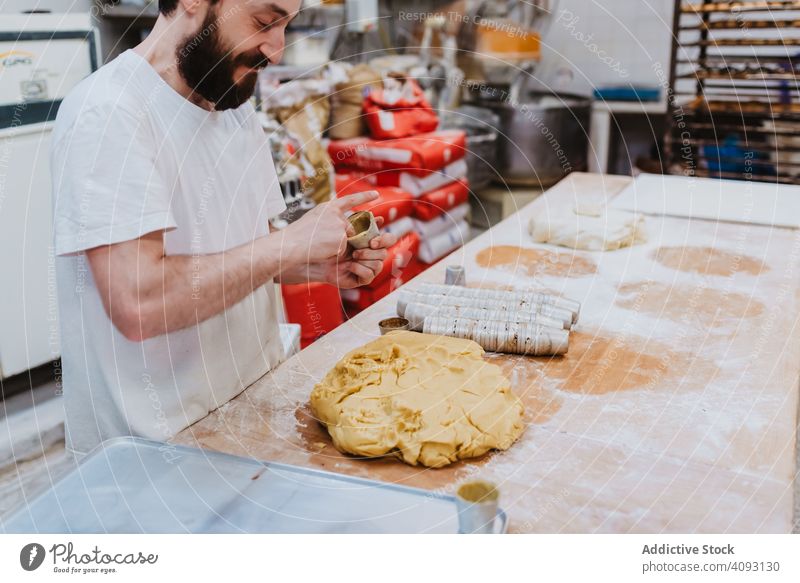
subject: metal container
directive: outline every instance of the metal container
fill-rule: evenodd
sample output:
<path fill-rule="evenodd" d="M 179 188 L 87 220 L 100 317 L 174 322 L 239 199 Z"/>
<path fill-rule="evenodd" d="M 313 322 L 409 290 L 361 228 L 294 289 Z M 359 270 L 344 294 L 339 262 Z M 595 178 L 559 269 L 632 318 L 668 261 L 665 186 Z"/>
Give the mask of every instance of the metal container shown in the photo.
<path fill-rule="evenodd" d="M 563 321 L 543 315 L 539 313 L 519 311 L 515 312 L 503 310 L 492 310 L 479 307 L 467 307 L 448 305 L 435 305 L 420 303 L 408 303 L 404 309 L 404 313 L 409 322 L 409 329 L 422 332 L 425 319 L 430 316 L 443 316 L 455 318 L 467 318 L 477 320 L 485 320 L 524 323 L 553 328 L 560 330 L 564 329 Z"/>
<path fill-rule="evenodd" d="M 216 452 L 127 437 L 106 441 L 62 479 L 11 516 L 0 518 L 0 533 L 310 533 L 431 533 L 456 534 L 461 528 L 460 509 L 454 497 L 446 494 L 317 470 L 223 454 Z M 497 509 L 496 517 L 491 523 L 491 532 L 506 532 L 507 518 L 502 509 Z"/>
<path fill-rule="evenodd" d="M 554 328 L 519 322 L 483 320 L 446 316 L 427 316 L 423 323 L 423 333 L 448 336 L 472 340 L 489 352 L 495 352 L 541 356 L 563 354 L 568 351 L 570 333 L 566 330 L 558 330 Z"/>
<path fill-rule="evenodd" d="M 410 329 L 410 321 L 402 317 L 393 317 L 381 320 L 378 324 L 381 336 L 389 332 L 396 331 L 404 331 Z"/>
<path fill-rule="evenodd" d="M 493 483 L 477 480 L 461 484 L 456 492 L 456 501 L 459 519 L 459 534 L 493 534 L 499 503 L 499 491 Z"/>
<path fill-rule="evenodd" d="M 560 321 L 563 329 L 571 329 L 573 324 L 574 316 L 572 312 L 549 303 L 538 302 L 531 299 L 500 299 L 488 297 L 462 297 L 448 294 L 425 293 L 402 289 L 398 292 L 397 301 L 397 315 L 413 320 L 406 313 L 407 305 L 412 304 L 421 304 L 437 306 L 457 306 L 467 308 L 478 308 L 488 310 L 506 311 L 515 315 L 519 315 L 521 320 L 529 320 L 535 315 L 540 315 L 550 319 Z"/>
<path fill-rule="evenodd" d="M 453 286 L 466 286 L 466 276 L 464 267 L 459 265 L 450 265 L 446 267 L 445 280 L 445 284 Z"/>
<path fill-rule="evenodd" d="M 518 90 L 519 100 L 515 101 L 511 96 L 513 92 L 509 86 L 492 86 L 480 92 L 479 104 L 492 110 L 499 118 L 495 181 L 515 185 L 550 186 L 571 172 L 586 170 L 591 103 L 589 98 L 571 94 L 558 94 L 546 91 Z"/>
<path fill-rule="evenodd" d="M 573 323 L 576 323 L 581 306 L 579 302 L 563 297 L 534 290 L 512 290 L 485 288 L 471 288 L 462 286 L 442 285 L 429 282 L 423 282 L 414 290 L 418 293 L 449 295 L 460 297 L 477 297 L 490 299 L 517 300 L 525 300 L 529 303 L 539 303 L 550 304 L 569 311 L 573 314 Z"/>
<path fill-rule="evenodd" d="M 370 241 L 380 234 L 375 217 L 370 211 L 358 211 L 348 217 L 348 221 L 354 230 L 355 234 L 348 238 L 348 243 L 355 249 L 364 249 L 369 247 Z"/>
<path fill-rule="evenodd" d="M 470 186 L 473 191 L 486 187 L 495 178 L 497 161 L 496 153 L 498 137 L 499 117 L 486 108 L 466 105 L 450 111 L 440 112 L 440 128 L 445 129 L 462 129 L 466 134 L 466 159 L 468 170 L 467 176 Z"/>

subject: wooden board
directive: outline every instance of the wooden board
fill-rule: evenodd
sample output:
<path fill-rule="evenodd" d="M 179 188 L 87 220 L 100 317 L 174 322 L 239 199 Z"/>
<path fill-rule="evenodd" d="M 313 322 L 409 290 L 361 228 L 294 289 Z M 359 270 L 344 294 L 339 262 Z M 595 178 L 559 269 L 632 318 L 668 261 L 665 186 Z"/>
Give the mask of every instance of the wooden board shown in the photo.
<path fill-rule="evenodd" d="M 378 336 L 377 321 L 394 313 L 395 299 L 390 295 L 292 358 L 232 401 L 175 437 L 178 443 L 448 492 L 461 480 L 478 476 L 498 482 L 513 532 L 791 532 L 795 434 L 800 368 L 800 231 L 663 217 L 647 217 L 648 244 L 608 253 L 579 252 L 530 243 L 526 228 L 530 216 L 551 207 L 610 198 L 630 183 L 630 178 L 574 173 L 536 201 L 420 276 L 421 280 L 442 281 L 446 264 L 465 263 L 470 285 L 532 287 L 550 290 L 584 302 L 567 357 L 544 358 L 486 355 L 505 369 L 527 409 L 528 429 L 512 449 L 437 470 L 409 467 L 393 459 L 362 460 L 342 455 L 333 448 L 326 433 L 310 415 L 306 403 L 313 385 L 348 351 Z"/>

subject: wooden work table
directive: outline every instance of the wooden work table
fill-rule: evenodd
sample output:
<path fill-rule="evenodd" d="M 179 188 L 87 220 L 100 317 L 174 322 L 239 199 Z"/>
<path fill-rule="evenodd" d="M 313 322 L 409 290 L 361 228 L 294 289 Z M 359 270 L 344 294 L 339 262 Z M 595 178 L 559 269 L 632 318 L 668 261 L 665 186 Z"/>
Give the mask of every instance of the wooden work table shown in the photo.
<path fill-rule="evenodd" d="M 446 264 L 465 264 L 469 285 L 532 287 L 550 290 L 583 303 L 567 357 L 486 356 L 503 368 L 527 408 L 528 428 L 512 449 L 436 470 L 408 466 L 394 459 L 360 460 L 337 453 L 326 433 L 310 415 L 306 402 L 314 385 L 346 352 L 378 336 L 378 320 L 394 314 L 396 299 L 391 294 L 284 363 L 227 404 L 176 436 L 175 443 L 447 492 L 465 478 L 483 477 L 499 484 L 512 532 L 791 532 L 800 349 L 800 231 L 669 217 L 647 216 L 648 243 L 612 252 L 579 252 L 531 243 L 526 229 L 530 216 L 555 206 L 613 197 L 632 180 L 626 177 L 574 173 L 538 199 L 421 275 L 420 280 L 443 282 Z"/>

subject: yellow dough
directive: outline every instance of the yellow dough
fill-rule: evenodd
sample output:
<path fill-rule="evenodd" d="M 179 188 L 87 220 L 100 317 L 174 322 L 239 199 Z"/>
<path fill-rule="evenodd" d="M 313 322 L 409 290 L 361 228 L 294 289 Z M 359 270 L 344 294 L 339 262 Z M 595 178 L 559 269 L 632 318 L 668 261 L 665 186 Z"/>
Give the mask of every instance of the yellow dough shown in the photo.
<path fill-rule="evenodd" d="M 469 340 L 397 330 L 348 353 L 313 389 L 310 401 L 313 414 L 326 425 L 336 448 L 344 452 L 367 457 L 395 455 L 408 464 L 441 467 L 460 459 L 480 456 L 492 449 L 507 450 L 523 431 L 523 407 L 498 367 L 482 360 L 483 348 Z"/>

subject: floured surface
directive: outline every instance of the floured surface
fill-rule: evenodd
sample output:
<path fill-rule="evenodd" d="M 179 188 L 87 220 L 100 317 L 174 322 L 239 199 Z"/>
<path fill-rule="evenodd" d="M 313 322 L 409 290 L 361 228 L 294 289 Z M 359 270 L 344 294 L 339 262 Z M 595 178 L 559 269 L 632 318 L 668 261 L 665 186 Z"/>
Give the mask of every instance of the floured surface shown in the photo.
<path fill-rule="evenodd" d="M 744 223 L 759 225 L 800 228 L 800 187 L 792 185 L 705 178 L 688 178 L 679 176 L 648 174 L 642 173 L 612 201 L 611 207 L 649 214 Z"/>
<path fill-rule="evenodd" d="M 582 302 L 581 318 L 566 359 L 526 359 L 529 374 L 564 398 L 559 413 L 551 422 L 554 429 L 615 443 L 641 451 L 669 454 L 759 475 L 772 475 L 788 482 L 792 477 L 800 351 L 797 289 L 800 281 L 800 231 L 665 217 L 648 217 L 649 243 L 608 253 L 580 252 L 526 244 L 519 265 L 492 266 L 481 260 L 481 252 L 467 256 L 467 270 L 476 285 L 540 286 Z M 530 247 L 560 253 L 558 264 L 595 263 L 596 275 L 570 270 L 567 277 L 538 270 L 533 278 L 525 259 Z M 566 184 L 547 193 L 554 203 L 570 204 Z M 499 248 L 510 239 L 503 228 L 490 232 L 491 247 Z"/>
<path fill-rule="evenodd" d="M 537 287 L 584 302 L 573 345 L 565 358 L 486 355 L 501 367 L 525 407 L 527 429 L 511 449 L 434 470 L 408 466 L 393 459 L 357 460 L 335 451 L 324 428 L 314 420 L 307 406 L 311 390 L 345 353 L 378 336 L 377 321 L 394 314 L 394 297 L 385 298 L 276 369 L 231 402 L 177 436 L 177 442 L 243 455 L 450 492 L 458 481 L 477 476 L 498 482 L 513 532 L 790 532 L 798 375 L 800 371 L 800 325 L 799 314 L 800 240 L 796 231 L 648 216 L 649 243 L 608 253 L 590 253 L 528 243 L 527 226 L 531 216 L 542 209 L 619 192 L 631 179 L 574 173 L 548 193 L 419 278 L 441 283 L 446 265 L 464 259 L 470 284 L 497 287 Z"/>
<path fill-rule="evenodd" d="M 523 431 L 523 408 L 499 367 L 484 361 L 482 347 L 469 340 L 402 331 L 388 334 L 346 354 L 313 390 L 310 399 L 311 410 L 316 418 L 326 426 L 337 449 L 354 455 L 368 457 L 395 456 L 411 465 L 443 467 L 457 460 L 478 457 L 493 449 L 507 450 Z"/>

